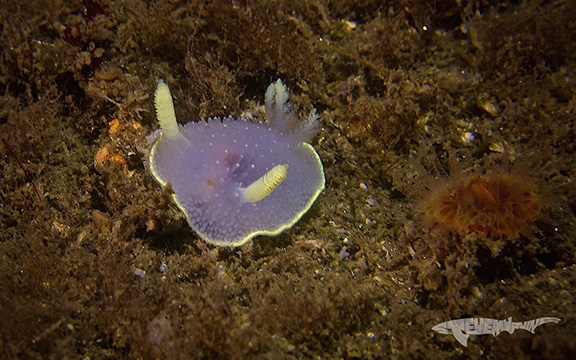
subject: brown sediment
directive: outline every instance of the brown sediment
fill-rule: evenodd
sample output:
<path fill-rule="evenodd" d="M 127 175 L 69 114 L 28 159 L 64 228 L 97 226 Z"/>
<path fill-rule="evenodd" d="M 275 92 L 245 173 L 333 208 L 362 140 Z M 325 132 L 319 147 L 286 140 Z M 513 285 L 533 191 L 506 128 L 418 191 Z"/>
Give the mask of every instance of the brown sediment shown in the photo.
<path fill-rule="evenodd" d="M 576 330 L 575 288 L 576 158 L 575 153 L 576 3 L 572 1 L 299 1 L 59 1 L 1 1 L 0 18 L 0 358 L 263 358 L 285 359 L 324 358 L 363 359 L 412 358 L 539 358 L 571 359 L 576 350 L 572 335 Z M 182 214 L 171 203 L 169 189 L 160 190 L 143 163 L 148 137 L 156 128 L 151 95 L 160 77 L 172 85 L 179 121 L 198 121 L 202 117 L 246 114 L 259 121 L 263 94 L 270 81 L 280 77 L 291 89 L 296 109 L 318 108 L 323 125 L 313 143 L 325 165 L 327 188 L 297 225 L 276 238 L 256 238 L 252 244 L 234 250 L 209 247 L 191 233 Z M 531 219 L 538 206 L 521 205 L 530 211 L 512 213 L 531 224 L 528 237 L 520 230 L 514 241 L 484 238 L 500 225 L 474 227 L 459 231 L 428 231 L 418 214 L 424 191 L 418 190 L 418 169 L 409 158 L 420 156 L 447 169 L 448 154 L 456 154 L 462 168 L 477 180 L 464 189 L 484 207 L 500 203 L 483 161 L 506 147 L 513 163 L 541 149 L 547 164 L 530 172 L 542 201 L 540 212 L 548 220 Z M 450 336 L 433 333 L 431 326 L 454 318 L 469 317 L 508 318 L 518 321 L 553 315 L 564 320 L 538 328 L 535 334 L 519 332 L 497 336 L 471 337 L 465 350 Z M 544 193 L 559 194 L 551 203 Z"/>

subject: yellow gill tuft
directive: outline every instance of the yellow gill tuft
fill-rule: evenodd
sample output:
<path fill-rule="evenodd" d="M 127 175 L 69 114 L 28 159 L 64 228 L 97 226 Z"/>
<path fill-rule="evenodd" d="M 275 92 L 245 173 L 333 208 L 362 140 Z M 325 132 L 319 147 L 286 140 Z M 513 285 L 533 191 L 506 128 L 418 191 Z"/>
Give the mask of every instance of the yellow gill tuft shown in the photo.
<path fill-rule="evenodd" d="M 288 164 L 277 165 L 243 190 L 243 200 L 254 203 L 263 199 L 272 193 L 285 179 L 287 175 L 288 167 Z"/>

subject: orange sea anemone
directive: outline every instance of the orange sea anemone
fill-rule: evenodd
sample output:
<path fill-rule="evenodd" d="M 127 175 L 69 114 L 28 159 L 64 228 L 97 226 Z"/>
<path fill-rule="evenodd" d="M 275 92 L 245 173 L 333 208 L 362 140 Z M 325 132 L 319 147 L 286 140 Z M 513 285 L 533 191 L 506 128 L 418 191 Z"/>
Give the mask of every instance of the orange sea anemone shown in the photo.
<path fill-rule="evenodd" d="M 528 229 L 540 212 L 542 207 L 540 199 L 536 193 L 536 186 L 526 179 L 512 175 L 497 174 L 484 176 L 475 176 L 470 178 L 458 179 L 444 187 L 435 191 L 430 195 L 425 204 L 425 214 L 436 222 L 445 226 L 451 230 L 461 234 L 476 233 L 492 238 L 506 237 L 512 239 L 517 238 Z"/>

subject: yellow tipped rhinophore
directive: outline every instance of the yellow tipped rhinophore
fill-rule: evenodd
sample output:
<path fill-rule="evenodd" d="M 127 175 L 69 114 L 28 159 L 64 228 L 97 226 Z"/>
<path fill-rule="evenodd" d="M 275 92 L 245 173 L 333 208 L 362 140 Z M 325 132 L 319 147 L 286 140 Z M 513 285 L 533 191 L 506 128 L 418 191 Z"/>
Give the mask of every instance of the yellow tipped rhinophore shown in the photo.
<path fill-rule="evenodd" d="M 176 119 L 172 97 L 168 86 L 160 78 L 155 94 L 155 106 L 157 115 L 161 128 L 161 133 L 169 139 L 175 139 L 181 136 Z"/>
<path fill-rule="evenodd" d="M 277 165 L 243 190 L 243 200 L 250 202 L 257 202 L 263 199 L 272 193 L 285 179 L 288 173 L 288 167 L 287 163 L 282 165 Z"/>

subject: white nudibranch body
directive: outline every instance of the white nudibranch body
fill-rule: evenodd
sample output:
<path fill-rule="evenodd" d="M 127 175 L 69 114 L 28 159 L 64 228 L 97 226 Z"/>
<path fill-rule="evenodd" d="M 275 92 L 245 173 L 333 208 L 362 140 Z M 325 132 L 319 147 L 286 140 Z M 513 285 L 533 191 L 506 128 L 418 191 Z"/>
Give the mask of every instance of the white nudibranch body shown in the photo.
<path fill-rule="evenodd" d="M 279 80 L 269 86 L 265 95 L 266 123 L 255 123 L 245 119 L 213 118 L 199 122 L 191 122 L 183 126 L 177 124 L 173 102 L 168 86 L 160 79 L 155 95 L 155 105 L 161 130 L 160 134 L 150 150 L 149 163 L 151 173 L 158 182 L 164 186 L 170 183 L 174 191 L 173 198 L 186 217 L 190 226 L 208 243 L 219 246 L 239 246 L 258 235 L 276 235 L 295 224 L 309 209 L 324 188 L 325 181 L 322 163 L 314 148 L 308 143 L 318 130 L 318 115 L 314 109 L 303 122 L 299 119 L 288 101 L 289 94 L 285 85 Z"/>

